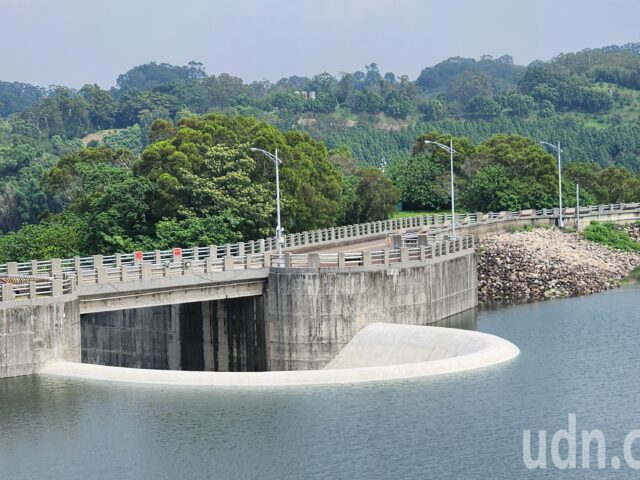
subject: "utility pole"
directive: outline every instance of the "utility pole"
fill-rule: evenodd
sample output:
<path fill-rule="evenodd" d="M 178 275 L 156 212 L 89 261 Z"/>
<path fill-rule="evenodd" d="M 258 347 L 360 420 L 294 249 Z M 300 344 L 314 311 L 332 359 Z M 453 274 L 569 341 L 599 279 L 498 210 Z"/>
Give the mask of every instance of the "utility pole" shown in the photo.
<path fill-rule="evenodd" d="M 278 152 L 275 148 L 275 155 L 269 152 L 258 148 L 253 147 L 249 149 L 253 152 L 259 152 L 263 154 L 273 161 L 275 165 L 276 181 L 276 200 L 277 220 L 276 235 L 277 253 L 279 257 L 282 255 L 282 230 L 281 223 L 280 200 L 279 166 L 283 162 L 278 157 Z"/>
<path fill-rule="evenodd" d="M 557 154 L 558 170 L 559 198 L 559 217 L 558 226 L 562 229 L 564 226 L 563 212 L 562 195 L 562 162 L 561 157 L 562 151 L 560 147 L 560 141 L 558 141 L 557 145 L 542 141 L 541 144 L 548 146 L 554 150 Z"/>
<path fill-rule="evenodd" d="M 450 154 L 450 166 L 451 188 L 451 213 L 452 220 L 451 237 L 454 241 L 456 239 L 455 222 L 455 202 L 454 179 L 453 156 L 456 152 L 453 148 L 452 141 L 451 137 L 449 146 L 440 143 L 435 141 L 425 140 L 425 144 L 432 144 L 437 146 L 446 151 Z"/>
<path fill-rule="evenodd" d="M 579 233 L 580 227 L 580 211 L 579 190 L 579 184 L 576 184 L 576 229 Z"/>

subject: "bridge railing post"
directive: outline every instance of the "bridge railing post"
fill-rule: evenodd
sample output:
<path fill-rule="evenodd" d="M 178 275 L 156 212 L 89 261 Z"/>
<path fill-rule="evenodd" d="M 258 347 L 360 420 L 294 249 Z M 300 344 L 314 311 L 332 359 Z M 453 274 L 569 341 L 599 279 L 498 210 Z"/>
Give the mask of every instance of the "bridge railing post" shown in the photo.
<path fill-rule="evenodd" d="M 386 248 L 383 251 L 383 264 L 385 265 L 389 265 L 390 261 L 389 250 L 390 249 Z"/>
<path fill-rule="evenodd" d="M 182 274 L 184 275 L 188 275 L 193 273 L 194 266 L 193 265 L 193 261 L 184 261 L 182 264 Z"/>
<path fill-rule="evenodd" d="M 100 266 L 94 269 L 96 273 L 96 283 L 100 284 L 101 283 L 105 283 L 108 281 L 107 276 L 107 272 L 105 268 L 106 267 Z"/>
<path fill-rule="evenodd" d="M 14 275 L 18 274 L 18 269 L 17 262 L 7 262 L 6 264 L 7 274 L 10 275 Z"/>
<path fill-rule="evenodd" d="M 69 281 L 69 294 L 72 294 L 76 292 L 77 288 L 77 282 L 76 284 L 77 277 L 73 274 L 68 277 Z"/>
<path fill-rule="evenodd" d="M 230 271 L 234 270 L 234 257 L 230 255 L 225 255 L 224 260 L 224 271 Z"/>
<path fill-rule="evenodd" d="M 15 299 L 15 297 L 13 288 L 13 284 L 10 283 L 6 283 L 1 285 L 2 300 L 3 302 L 16 300 Z"/>
<path fill-rule="evenodd" d="M 34 281 L 30 281 L 29 284 L 29 299 L 35 299 L 37 296 L 36 282 Z"/>
<path fill-rule="evenodd" d="M 152 265 L 149 263 L 142 263 L 140 266 L 141 271 L 141 275 L 140 275 L 142 280 L 146 280 L 151 278 L 152 269 Z"/>
<path fill-rule="evenodd" d="M 238 251 L 237 255 L 240 256 L 246 255 L 245 254 L 245 243 L 243 242 L 238 242 Z"/>
<path fill-rule="evenodd" d="M 267 268 L 271 266 L 271 253 L 269 252 L 263 252 L 263 268 Z"/>
<path fill-rule="evenodd" d="M 206 272 L 208 274 L 212 272 L 213 268 L 213 258 L 210 256 L 206 256 L 204 260 L 205 262 L 205 267 L 204 265 L 205 270 L 205 274 Z"/>
<path fill-rule="evenodd" d="M 95 255 L 91 258 L 93 258 L 93 265 L 94 269 L 96 269 L 100 267 L 103 267 L 103 256 L 101 255 Z"/>
<path fill-rule="evenodd" d="M 339 252 L 338 255 L 338 267 L 341 268 L 346 266 L 346 262 L 345 253 L 343 252 Z"/>
<path fill-rule="evenodd" d="M 405 247 L 401 247 L 400 250 L 400 262 L 403 263 L 408 262 L 409 258 L 409 248 Z"/>
<path fill-rule="evenodd" d="M 308 255 L 308 263 L 309 267 L 314 268 L 319 268 L 320 266 L 320 255 L 317 253 L 311 253 L 309 254 Z"/>
<path fill-rule="evenodd" d="M 362 256 L 363 262 L 362 261 L 363 266 L 371 266 L 372 264 L 372 252 L 369 250 L 367 250 L 362 252 Z"/>
<path fill-rule="evenodd" d="M 285 268 L 289 268 L 292 266 L 291 263 L 291 254 L 289 253 L 284 253 L 284 266 Z"/>
<path fill-rule="evenodd" d="M 63 280 L 59 278 L 56 278 L 52 280 L 52 296 L 55 297 L 62 296 L 63 294 Z"/>

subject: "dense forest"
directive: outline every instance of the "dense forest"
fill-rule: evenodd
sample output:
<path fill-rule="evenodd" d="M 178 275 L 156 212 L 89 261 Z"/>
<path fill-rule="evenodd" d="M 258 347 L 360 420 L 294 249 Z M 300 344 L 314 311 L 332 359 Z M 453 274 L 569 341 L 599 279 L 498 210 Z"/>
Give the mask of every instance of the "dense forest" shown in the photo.
<path fill-rule="evenodd" d="M 91 84 L 76 90 L 59 86 L 44 88 L 21 83 L 0 82 L 0 231 L 0 260 L 133 250 L 252 238 L 272 234 L 274 209 L 273 164 L 248 150 L 253 146 L 281 152 L 285 228 L 287 232 L 388 217 L 400 200 L 404 209 L 437 210 L 450 205 L 448 158 L 441 150 L 426 147 L 424 139 L 455 143 L 455 181 L 460 196 L 458 204 L 471 211 L 555 206 L 557 193 L 554 157 L 538 141 L 562 142 L 568 186 L 581 183 L 584 203 L 640 201 L 640 44 L 628 44 L 559 55 L 550 61 L 515 66 L 511 57 L 452 58 L 422 70 L 416 81 L 390 72 L 382 73 L 374 62 L 357 72 L 284 78 L 276 82 L 247 82 L 228 74 L 208 75 L 200 62 L 177 66 L 153 62 L 133 68 L 117 78 L 116 86 L 107 91 Z"/>

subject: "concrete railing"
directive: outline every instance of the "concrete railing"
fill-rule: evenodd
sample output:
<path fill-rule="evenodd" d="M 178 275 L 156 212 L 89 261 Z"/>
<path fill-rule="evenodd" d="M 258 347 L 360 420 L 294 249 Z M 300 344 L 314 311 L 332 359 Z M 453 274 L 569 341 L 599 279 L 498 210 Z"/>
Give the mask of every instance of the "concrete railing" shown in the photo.
<path fill-rule="evenodd" d="M 97 268 L 80 270 L 80 275 L 76 277 L 75 273 L 63 273 L 64 278 L 42 278 L 0 275 L 0 280 L 5 282 L 0 291 L 0 301 L 30 300 L 41 297 L 53 297 L 73 293 L 78 285 L 90 285 L 104 283 L 114 283 L 141 280 L 147 280 L 196 274 L 211 274 L 223 272 L 273 267 L 296 268 L 325 268 L 385 265 L 415 261 L 426 261 L 432 259 L 443 259 L 447 256 L 474 248 L 473 236 L 467 235 L 454 240 L 435 242 L 431 245 L 409 248 L 387 249 L 375 251 L 346 252 L 325 254 L 317 253 L 301 254 L 285 253 L 280 256 L 267 252 L 261 255 L 251 254 L 240 256 L 228 255 L 222 258 L 207 257 L 202 260 L 182 260 L 178 262 L 144 263 L 133 265 L 122 265 L 118 268 L 101 266 Z"/>
<path fill-rule="evenodd" d="M 62 259 L 38 260 L 0 264 L 0 274 L 12 275 L 51 276 L 62 273 L 82 272 L 86 270 L 111 269 L 120 269 L 126 266 L 136 266 L 147 263 L 155 265 L 177 263 L 184 261 L 198 261 L 210 258 L 215 262 L 229 256 L 260 255 L 277 251 L 276 238 L 270 237 L 265 239 L 222 245 L 137 252 L 104 256 L 100 255 Z M 388 232 L 406 229 L 449 225 L 452 220 L 451 214 L 423 215 L 323 229 L 284 235 L 282 240 L 284 249 L 292 249 L 361 239 L 383 235 Z M 501 212 L 456 214 L 456 225 L 467 226 L 491 223 L 520 218 L 559 218 L 559 209 L 542 209 L 507 212 Z M 637 210 L 640 214 L 640 203 L 581 207 L 580 216 L 615 214 L 624 211 Z M 575 217 L 575 208 L 567 208 L 562 211 L 567 219 Z"/>
<path fill-rule="evenodd" d="M 286 254 L 277 259 L 274 253 L 277 247 L 275 236 L 264 239 L 223 245 L 212 245 L 203 247 L 179 248 L 103 256 L 80 257 L 0 264 L 0 284 L 3 277 L 52 277 L 56 279 L 67 279 L 76 285 L 126 281 L 136 279 L 157 278 L 175 275 L 183 275 L 190 270 L 194 273 L 226 271 L 236 269 L 257 268 L 286 265 L 288 257 L 292 264 L 300 264 L 302 257 L 298 254 Z M 398 230 L 424 228 L 438 229 L 451 225 L 452 214 L 417 215 L 416 216 L 330 228 L 285 235 L 282 240 L 285 250 L 378 237 Z M 461 227 L 481 226 L 517 219 L 558 219 L 559 208 L 505 212 L 455 214 L 455 223 Z M 580 207 L 580 217 L 615 215 L 622 212 L 637 212 L 640 219 L 640 203 Z M 33 282 L 3 286 L 0 301 L 8 299 L 44 295 L 49 291 L 59 293 L 59 288 L 54 288 L 52 279 L 49 287 L 39 286 L 41 292 L 25 294 L 25 286 Z M 337 254 L 320 254 L 320 259 L 335 259 L 323 263 L 332 262 L 338 264 L 341 257 Z M 576 217 L 576 208 L 564 208 L 563 213 L 567 221 Z M 434 233 L 432 240 L 439 241 L 442 237 Z M 13 297 L 9 292 L 12 287 L 14 291 Z M 44 285 L 46 281 L 34 282 Z"/>
<path fill-rule="evenodd" d="M 32 300 L 43 297 L 57 297 L 70 294 L 75 291 L 76 283 L 73 278 L 59 278 L 39 279 L 26 277 L 22 278 L 14 276 L 15 277 L 0 277 L 0 288 L 0 301 Z"/>

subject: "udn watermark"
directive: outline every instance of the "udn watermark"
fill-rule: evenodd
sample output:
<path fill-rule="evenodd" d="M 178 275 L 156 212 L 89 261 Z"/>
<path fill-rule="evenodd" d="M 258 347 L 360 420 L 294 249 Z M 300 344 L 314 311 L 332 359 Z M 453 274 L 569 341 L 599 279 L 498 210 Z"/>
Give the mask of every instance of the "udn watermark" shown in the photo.
<path fill-rule="evenodd" d="M 631 430 L 624 439 L 622 451 L 608 457 L 606 439 L 604 433 L 600 430 L 585 430 L 577 431 L 576 413 L 568 413 L 568 428 L 559 430 L 550 435 L 546 430 L 539 430 L 536 437 L 531 430 L 523 430 L 522 444 L 523 460 L 526 467 L 531 470 L 538 469 L 556 468 L 560 470 L 571 469 L 588 469 L 592 468 L 603 469 L 609 468 L 617 470 L 624 466 L 634 470 L 640 470 L 640 430 Z M 634 456 L 634 445 L 637 451 Z"/>

